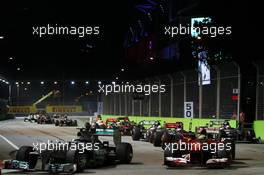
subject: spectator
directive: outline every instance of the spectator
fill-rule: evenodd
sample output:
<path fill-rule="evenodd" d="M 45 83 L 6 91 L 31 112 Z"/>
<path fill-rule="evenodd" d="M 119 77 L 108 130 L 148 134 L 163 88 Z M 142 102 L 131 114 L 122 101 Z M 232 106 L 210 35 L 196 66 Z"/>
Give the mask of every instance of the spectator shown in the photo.
<path fill-rule="evenodd" d="M 234 111 L 231 118 L 232 120 L 236 120 L 237 119 L 237 115 L 236 111 Z"/>
<path fill-rule="evenodd" d="M 245 119 L 246 118 L 245 113 L 241 110 L 239 117 L 239 128 L 240 134 L 243 138 L 244 131 L 243 133 L 244 129 Z"/>

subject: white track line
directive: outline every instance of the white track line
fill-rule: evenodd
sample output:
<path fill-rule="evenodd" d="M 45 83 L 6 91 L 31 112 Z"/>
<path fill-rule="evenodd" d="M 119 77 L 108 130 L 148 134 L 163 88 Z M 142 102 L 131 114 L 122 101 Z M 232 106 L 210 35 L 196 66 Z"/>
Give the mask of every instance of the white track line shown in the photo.
<path fill-rule="evenodd" d="M 4 136 L 0 134 L 0 137 L 3 139 L 15 149 L 18 150 L 20 148 L 17 146 L 5 137 Z"/>

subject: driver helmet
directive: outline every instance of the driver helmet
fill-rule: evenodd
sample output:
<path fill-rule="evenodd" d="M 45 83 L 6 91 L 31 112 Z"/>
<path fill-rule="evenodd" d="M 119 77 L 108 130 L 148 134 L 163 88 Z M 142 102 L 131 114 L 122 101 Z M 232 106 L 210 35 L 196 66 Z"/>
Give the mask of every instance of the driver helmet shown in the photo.
<path fill-rule="evenodd" d="M 160 126 L 160 122 L 158 121 L 152 125 L 154 126 L 152 127 L 159 127 Z"/>
<path fill-rule="evenodd" d="M 92 128 L 91 127 L 91 124 L 88 122 L 85 123 L 85 128 L 88 129 Z"/>
<path fill-rule="evenodd" d="M 224 129 L 225 128 L 229 128 L 230 127 L 230 123 L 227 121 L 226 120 L 223 124 Z"/>

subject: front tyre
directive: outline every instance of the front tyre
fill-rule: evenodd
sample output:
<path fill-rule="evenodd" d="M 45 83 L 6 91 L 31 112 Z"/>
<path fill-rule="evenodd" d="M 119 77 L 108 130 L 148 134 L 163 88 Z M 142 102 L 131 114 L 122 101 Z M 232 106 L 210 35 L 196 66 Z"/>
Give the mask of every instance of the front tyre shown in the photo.
<path fill-rule="evenodd" d="M 86 167 L 87 160 L 86 158 L 86 154 L 82 153 L 78 153 L 80 152 L 77 150 L 68 150 L 66 154 L 66 163 L 71 163 L 76 165 L 77 166 L 77 170 L 75 171 L 80 172 L 82 172 Z"/>

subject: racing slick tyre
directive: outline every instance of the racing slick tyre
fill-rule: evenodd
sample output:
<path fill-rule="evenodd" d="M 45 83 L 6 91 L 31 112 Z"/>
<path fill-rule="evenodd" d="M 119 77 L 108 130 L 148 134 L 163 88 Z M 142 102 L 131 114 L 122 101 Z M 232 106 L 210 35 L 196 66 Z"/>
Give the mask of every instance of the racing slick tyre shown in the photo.
<path fill-rule="evenodd" d="M 73 126 L 78 126 L 77 121 L 78 120 L 74 120 L 73 122 Z"/>
<path fill-rule="evenodd" d="M 235 159 L 236 149 L 235 143 L 234 140 L 231 144 L 231 157 L 233 161 Z"/>
<path fill-rule="evenodd" d="M 86 154 L 82 153 L 81 152 L 80 154 L 78 150 L 68 150 L 66 153 L 66 163 L 71 163 L 76 165 L 77 167 L 76 173 L 77 172 L 82 172 L 86 167 L 87 159 Z"/>
<path fill-rule="evenodd" d="M 120 164 L 129 164 L 131 161 L 133 157 L 133 151 L 132 147 L 130 143 L 118 143 L 116 146 L 116 152 L 117 158 L 120 162 Z"/>
<path fill-rule="evenodd" d="M 135 141 L 140 140 L 141 132 L 140 133 L 140 128 L 138 127 L 134 127 L 132 131 L 132 140 L 133 140 Z"/>
<path fill-rule="evenodd" d="M 28 162 L 29 166 L 30 169 L 34 169 L 35 165 L 36 166 L 38 158 L 38 155 L 30 155 L 30 152 L 33 152 L 33 147 L 29 146 L 21 146 L 17 152 L 16 155 L 16 160 L 21 161 L 23 161 Z"/>
<path fill-rule="evenodd" d="M 157 147 L 161 146 L 162 140 L 161 142 L 161 138 L 163 134 L 163 132 L 155 132 L 154 135 L 153 142 L 153 146 Z"/>
<path fill-rule="evenodd" d="M 161 146 L 163 150 L 164 150 L 166 146 L 165 143 L 169 142 L 170 140 L 169 141 L 169 136 L 168 132 L 165 131 L 162 135 L 161 140 Z"/>
<path fill-rule="evenodd" d="M 57 119 L 55 122 L 55 126 L 59 126 L 59 121 Z"/>
<path fill-rule="evenodd" d="M 173 153 L 172 153 L 171 149 L 164 149 L 164 165 L 169 166 L 170 165 L 168 161 L 167 162 L 166 157 L 173 157 Z"/>
<path fill-rule="evenodd" d="M 153 144 L 154 140 L 154 136 L 155 132 L 153 131 L 149 131 L 149 142 Z"/>
<path fill-rule="evenodd" d="M 172 167 L 174 166 L 171 162 L 166 160 L 167 157 L 171 157 L 176 158 L 182 157 L 182 152 L 178 150 L 176 150 L 174 145 L 171 145 L 167 147 L 164 149 L 164 165 L 166 165 L 168 167 Z"/>
<path fill-rule="evenodd" d="M 63 125 L 63 121 L 60 121 L 59 124 L 60 127 L 64 126 Z"/>
<path fill-rule="evenodd" d="M 246 132 L 246 136 L 245 136 L 247 141 L 249 141 L 251 143 L 258 143 L 257 138 L 256 140 L 256 136 L 254 130 L 249 130 Z"/>
<path fill-rule="evenodd" d="M 24 122 L 30 121 L 26 118 L 24 118 Z"/>
<path fill-rule="evenodd" d="M 225 150 L 227 149 L 223 149 L 221 150 L 217 150 L 217 157 L 220 158 L 228 158 L 229 161 L 233 160 L 232 159 L 232 152 Z"/>

